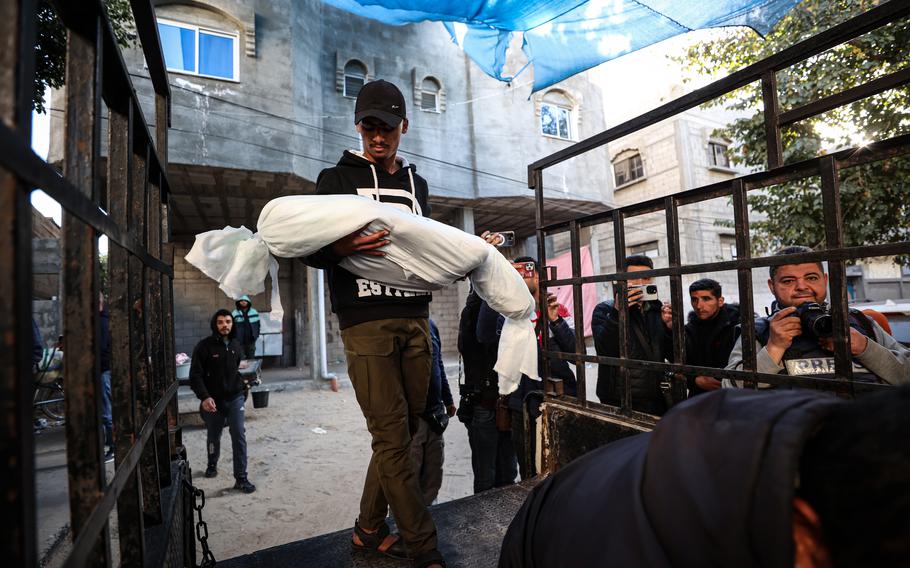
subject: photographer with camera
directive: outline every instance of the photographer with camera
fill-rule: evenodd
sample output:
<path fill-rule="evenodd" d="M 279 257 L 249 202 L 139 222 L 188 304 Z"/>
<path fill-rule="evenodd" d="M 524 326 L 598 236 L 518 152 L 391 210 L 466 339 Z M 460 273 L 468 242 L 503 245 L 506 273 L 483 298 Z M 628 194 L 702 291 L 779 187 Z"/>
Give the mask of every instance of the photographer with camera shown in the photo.
<path fill-rule="evenodd" d="M 458 340 L 458 349 L 464 365 L 464 383 L 459 385 L 460 401 L 457 414 L 459 419 L 467 427 L 474 478 L 473 487 L 475 494 L 493 488 L 513 484 L 518 474 L 518 463 L 512 441 L 508 396 L 499 396 L 498 376 L 493 369 L 497 361 L 497 345 L 481 342 L 478 338 L 478 318 L 482 308 L 487 312 L 492 311 L 478 295 L 471 289 L 460 317 Z M 488 243 L 499 248 L 514 246 L 514 231 L 498 232 L 484 231 L 480 236 Z"/>
<path fill-rule="evenodd" d="M 671 331 L 672 323 L 672 310 L 657 298 L 656 288 L 651 278 L 628 279 L 627 300 L 630 350 L 629 359 L 662 362 L 671 357 L 673 352 Z M 638 369 L 628 369 L 628 376 L 631 383 L 633 410 L 661 416 L 670 408 L 669 382 L 663 372 Z M 597 356 L 619 357 L 619 323 L 618 298 L 597 304 L 592 316 L 592 330 Z M 599 365 L 596 393 L 601 403 L 619 406 L 621 398 L 621 384 L 617 375 L 618 368 L 610 365 Z M 625 258 L 626 272 L 634 272 L 653 269 L 653 261 L 645 255 L 633 255 Z"/>
<path fill-rule="evenodd" d="M 518 474 L 518 464 L 512 440 L 507 397 L 500 397 L 498 390 L 498 377 L 493 369 L 497 359 L 497 346 L 480 342 L 477 336 L 477 326 L 479 313 L 485 304 L 472 289 L 461 313 L 458 340 L 458 347 L 464 366 L 464 383 L 459 385 L 461 399 L 457 414 L 460 421 L 466 425 L 471 453 L 471 463 L 474 476 L 473 487 L 475 493 L 512 484 Z"/>
<path fill-rule="evenodd" d="M 795 375 L 833 376 L 834 367 L 832 354 L 834 350 L 833 323 L 826 300 L 828 279 L 821 262 L 771 266 L 768 285 L 775 297 L 770 316 L 755 320 L 756 354 L 756 371 L 771 374 L 781 373 Z M 850 331 L 849 343 L 854 362 L 862 367 L 855 370 L 853 379 L 868 382 L 882 382 L 892 384 L 910 383 L 910 352 L 882 329 L 880 325 L 858 310 L 850 309 L 848 316 Z M 740 337 L 731 352 L 727 369 L 742 369 L 742 341 Z M 812 252 L 811 247 L 793 246 L 778 251 L 777 255 Z M 725 386 L 740 386 L 739 381 L 725 381 Z"/>
<path fill-rule="evenodd" d="M 539 407 L 545 385 L 523 374 L 518 389 L 507 397 L 512 441 L 518 461 L 521 480 L 531 477 L 536 473 L 528 469 L 527 456 L 535 456 L 534 444 L 537 418 L 540 414 Z M 551 293 L 547 297 L 546 314 L 538 314 L 536 323 L 538 336 L 542 333 L 548 333 L 553 342 L 550 350 L 575 353 L 575 333 L 567 321 L 568 310 L 558 302 L 555 295 Z M 478 313 L 477 340 L 497 350 L 504 318 L 486 305 L 482 304 Z M 577 395 L 577 382 L 567 360 L 550 360 L 550 388 L 557 394 Z M 535 299 L 539 298 L 539 273 L 536 260 L 527 256 L 514 259 L 512 264 L 522 276 L 530 292 Z M 538 341 L 538 375 L 541 375 L 543 359 Z M 525 431 L 524 414 L 526 406 L 530 418 L 529 433 Z M 526 434 L 532 446 L 526 448 Z M 549 324 L 543 327 L 542 320 Z"/>

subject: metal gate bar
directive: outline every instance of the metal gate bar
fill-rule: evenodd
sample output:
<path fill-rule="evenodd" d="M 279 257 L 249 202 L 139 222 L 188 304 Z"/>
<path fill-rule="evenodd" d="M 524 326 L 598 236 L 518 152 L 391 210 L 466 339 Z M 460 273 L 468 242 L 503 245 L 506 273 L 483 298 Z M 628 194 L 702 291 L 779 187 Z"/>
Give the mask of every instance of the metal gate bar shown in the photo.
<path fill-rule="evenodd" d="M 63 305 L 64 351 L 63 370 L 66 383 L 66 445 L 69 483 L 70 527 L 76 542 L 83 535 L 86 522 L 100 500 L 106 485 L 102 434 L 99 424 L 101 401 L 99 343 L 99 308 L 100 272 L 97 237 L 94 229 L 64 209 L 62 227 L 63 271 Z M 96 16 L 78 28 L 69 28 L 67 37 L 65 139 L 63 173 L 82 194 L 97 206 L 100 181 L 95 169 L 100 154 L 101 86 L 100 18 Z M 91 550 L 86 553 L 87 564 L 110 565 L 110 539 L 106 523 L 99 532 L 88 532 Z"/>
<path fill-rule="evenodd" d="M 12 565 L 34 566 L 37 559 L 35 527 L 36 519 L 34 444 L 31 403 L 33 395 L 30 346 L 31 341 L 32 229 L 29 191 L 19 176 L 5 167 L 0 167 L 0 263 L 5 269 L 0 278 L 0 409 L 5 419 L 0 422 L 0 459 L 5 466 L 2 498 L 0 502 L 0 517 L 12 520 L 12 525 L 0 532 L 0 542 Z M 31 135 L 31 96 L 34 59 L 26 56 L 33 52 L 35 32 L 33 23 L 34 4 L 31 0 L 12 1 L 1 3 L 3 16 L 0 20 L 0 142 L 28 147 Z M 9 154 L 0 146 L 0 159 Z"/>
<path fill-rule="evenodd" d="M 887 2 L 843 23 L 818 34 L 702 88 L 660 106 L 653 110 L 570 146 L 534 162 L 528 166 L 529 187 L 533 189 L 536 178 L 533 172 L 546 169 L 636 131 L 657 123 L 760 79 L 765 72 L 782 70 L 854 38 L 910 15 L 910 3 Z M 879 84 L 868 83 L 855 88 L 866 97 L 886 89 Z M 812 116 L 831 109 L 824 109 L 802 117 Z"/>
<path fill-rule="evenodd" d="M 703 373 L 711 376 L 745 381 L 747 386 L 756 386 L 759 381 L 776 385 L 809 387 L 852 395 L 889 386 L 852 382 L 852 360 L 847 339 L 846 262 L 857 258 L 910 254 L 910 241 L 877 245 L 845 247 L 838 175 L 841 169 L 910 154 L 910 135 L 900 135 L 860 149 L 850 149 L 792 164 L 784 164 L 780 128 L 875 94 L 910 83 L 910 70 L 902 70 L 781 113 L 779 106 L 776 73 L 847 41 L 910 15 L 910 3 L 889 2 L 884 4 L 676 100 L 528 165 L 529 186 L 535 191 L 539 257 L 545 259 L 545 236 L 569 231 L 573 258 L 572 276 L 551 278 L 545 266 L 540 284 L 542 313 L 548 287 L 572 285 L 577 304 L 583 284 L 613 282 L 619 305 L 619 357 L 588 356 L 579 341 L 574 354 L 552 352 L 545 348 L 543 358 L 573 361 L 579 369 L 586 362 L 619 366 L 617 375 L 623 386 L 619 412 L 633 416 L 628 368 L 677 373 Z M 547 225 L 542 171 L 756 81 L 760 82 L 764 107 L 765 141 L 768 149 L 767 170 L 623 207 Z M 743 370 L 724 370 L 658 362 L 630 360 L 625 302 L 628 278 L 669 277 L 674 315 L 672 328 L 675 361 L 685 361 L 682 275 L 735 269 L 738 277 L 743 334 Z M 835 344 L 835 380 L 755 373 L 754 310 L 752 291 L 752 269 L 806 262 L 828 262 L 833 316 L 838 335 Z M 820 177 L 826 228 L 826 250 L 782 256 L 752 258 L 746 192 L 810 177 Z M 727 261 L 682 265 L 681 258 L 678 207 L 724 197 L 732 199 L 738 259 Z M 661 211 L 665 217 L 669 250 L 669 267 L 626 273 L 625 224 L 628 219 Z M 612 223 L 616 272 L 582 277 L 579 264 L 573 261 L 580 245 L 579 230 L 603 223 Z M 674 380 L 674 396 L 678 401 L 685 392 L 682 379 Z M 582 394 L 578 403 L 582 408 L 589 404 Z"/>
<path fill-rule="evenodd" d="M 173 485 L 173 471 L 182 476 L 185 468 L 177 467 L 179 432 L 176 425 L 176 384 L 173 365 L 172 249 L 163 243 L 170 241 L 167 204 L 169 189 L 165 168 L 170 106 L 170 93 L 151 0 L 130 0 L 134 18 L 155 93 L 155 134 L 150 132 L 101 0 L 55 3 L 55 10 L 67 30 L 67 100 L 63 176 L 30 150 L 30 122 L 34 66 L 35 0 L 0 0 L 3 16 L 0 20 L 0 177 L 0 342 L 0 411 L 10 418 L 0 426 L 0 454 L 6 465 L 0 515 L 16 520 L 1 538 L 12 565 L 37 565 L 35 503 L 34 437 L 32 432 L 31 321 L 31 189 L 41 188 L 63 206 L 64 311 L 67 441 L 71 520 L 74 542 L 65 566 L 110 565 L 109 516 L 117 507 L 121 564 L 138 567 L 164 557 L 164 551 L 149 551 L 148 526 L 162 523 L 162 486 Z M 100 400 L 98 328 L 99 276 L 96 239 L 104 233 L 110 240 L 110 312 L 116 472 L 106 482 L 98 408 Z M 107 183 L 101 184 L 101 119 L 105 107 L 109 113 Z"/>
<path fill-rule="evenodd" d="M 112 382 L 113 428 L 116 464 L 123 464 L 132 446 L 132 436 L 140 430 L 141 418 L 137 413 L 134 390 L 136 380 L 131 371 L 130 359 L 131 355 L 128 274 L 129 251 L 115 243 L 110 243 L 109 253 L 111 357 L 112 375 L 121 379 Z M 119 226 L 127 226 L 129 201 L 131 192 L 130 163 L 132 151 L 130 145 L 132 107 L 127 105 L 124 112 L 111 107 L 109 118 L 110 131 L 107 184 L 110 217 Z M 121 563 L 125 566 L 141 565 L 145 552 L 142 495 L 138 473 L 134 468 L 126 479 L 117 503 Z"/>

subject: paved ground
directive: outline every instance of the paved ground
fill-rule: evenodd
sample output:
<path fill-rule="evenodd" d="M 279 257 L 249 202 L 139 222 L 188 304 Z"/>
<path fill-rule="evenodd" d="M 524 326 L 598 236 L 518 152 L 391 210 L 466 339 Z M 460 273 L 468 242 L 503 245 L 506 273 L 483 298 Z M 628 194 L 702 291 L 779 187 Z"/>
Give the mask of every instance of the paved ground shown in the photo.
<path fill-rule="evenodd" d="M 36 432 L 36 484 L 38 488 L 38 508 L 37 512 L 39 553 L 43 554 L 52 548 L 55 543 L 65 537 L 69 521 L 67 463 L 65 439 L 65 428 L 52 426 Z"/>
<path fill-rule="evenodd" d="M 275 369 L 263 371 L 263 386 L 270 389 L 270 406 L 256 410 L 248 400 L 246 411 L 250 479 L 259 489 L 249 496 L 233 490 L 229 434 L 224 432 L 219 476 L 211 480 L 203 477 L 206 462 L 205 433 L 195 411 L 199 403 L 186 388 L 181 388 L 178 397 L 185 422 L 183 435 L 196 485 L 206 492 L 204 518 L 208 521 L 212 549 L 218 561 L 350 527 L 356 517 L 364 473 L 370 454 L 370 439 L 351 386 L 341 366 L 332 368 L 339 376 L 339 392 L 331 392 L 328 382 L 309 380 L 307 369 Z M 63 428 L 47 428 L 37 435 L 36 457 L 38 494 L 39 548 L 42 556 L 56 543 L 66 540 L 69 516 L 66 480 L 66 458 Z M 472 494 L 470 454 L 465 427 L 454 418 L 445 434 L 446 454 L 443 483 L 437 502 L 442 503 Z M 446 359 L 447 374 L 457 403 L 457 359 Z M 595 370 L 588 368 L 588 393 L 593 393 Z M 109 478 L 113 471 L 113 464 L 108 465 Z"/>
<path fill-rule="evenodd" d="M 205 430 L 200 427 L 185 427 L 184 440 L 194 472 L 194 484 L 206 492 L 206 506 L 203 514 L 209 525 L 211 547 L 217 559 L 225 559 L 310 537 L 351 527 L 359 509 L 359 497 L 365 471 L 370 455 L 370 438 L 350 383 L 344 375 L 340 375 L 339 392 L 332 392 L 327 383 L 305 380 L 289 384 L 266 372 L 263 383 L 272 389 L 268 408 L 254 409 L 248 401 L 246 417 L 250 478 L 258 490 L 249 496 L 233 490 L 228 433 L 224 434 L 218 478 L 208 479 L 202 476 L 205 466 Z M 472 494 L 472 478 L 466 429 L 454 419 L 445 433 L 446 455 L 443 483 L 438 499 L 441 503 Z M 453 369 L 451 386 L 457 393 L 457 364 Z M 199 404 L 189 399 L 187 404 Z"/>

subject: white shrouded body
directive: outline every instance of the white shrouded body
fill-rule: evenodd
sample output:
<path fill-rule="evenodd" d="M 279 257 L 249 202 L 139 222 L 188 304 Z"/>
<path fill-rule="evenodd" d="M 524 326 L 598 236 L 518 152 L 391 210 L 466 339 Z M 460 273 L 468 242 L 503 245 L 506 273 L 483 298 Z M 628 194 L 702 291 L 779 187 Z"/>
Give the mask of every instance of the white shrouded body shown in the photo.
<path fill-rule="evenodd" d="M 537 348 L 532 317 L 537 306 L 520 275 L 496 249 L 478 237 L 428 218 L 417 216 L 361 196 L 349 195 L 285 196 L 272 200 L 263 208 L 258 221 L 259 232 L 254 235 L 249 229 L 231 227 L 199 234 L 186 260 L 219 283 L 220 288 L 231 298 L 263 292 L 266 273 L 272 274 L 272 314 L 280 318 L 281 309 L 277 291 L 277 263 L 272 256 L 291 258 L 308 256 L 342 237 L 365 227 L 365 233 L 388 229 L 390 244 L 382 248 L 386 256 L 354 255 L 343 259 L 339 265 L 355 274 L 405 290 L 424 291 L 442 289 L 467 275 L 478 295 L 506 319 L 502 332 L 496 369 L 500 379 L 500 391 L 504 394 L 514 391 L 522 373 L 537 379 Z"/>

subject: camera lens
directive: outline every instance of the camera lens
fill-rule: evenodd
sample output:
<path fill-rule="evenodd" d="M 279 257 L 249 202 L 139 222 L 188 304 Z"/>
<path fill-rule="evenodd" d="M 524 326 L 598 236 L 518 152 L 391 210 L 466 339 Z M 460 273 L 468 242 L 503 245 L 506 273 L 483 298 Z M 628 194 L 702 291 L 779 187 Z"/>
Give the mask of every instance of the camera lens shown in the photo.
<path fill-rule="evenodd" d="M 826 307 L 813 302 L 809 302 L 799 306 L 797 310 L 802 324 L 803 330 L 820 338 L 829 337 L 833 334 L 833 320 Z"/>
<path fill-rule="evenodd" d="M 828 314 L 818 314 L 812 322 L 812 331 L 819 337 L 830 337 L 833 333 L 833 318 Z"/>

